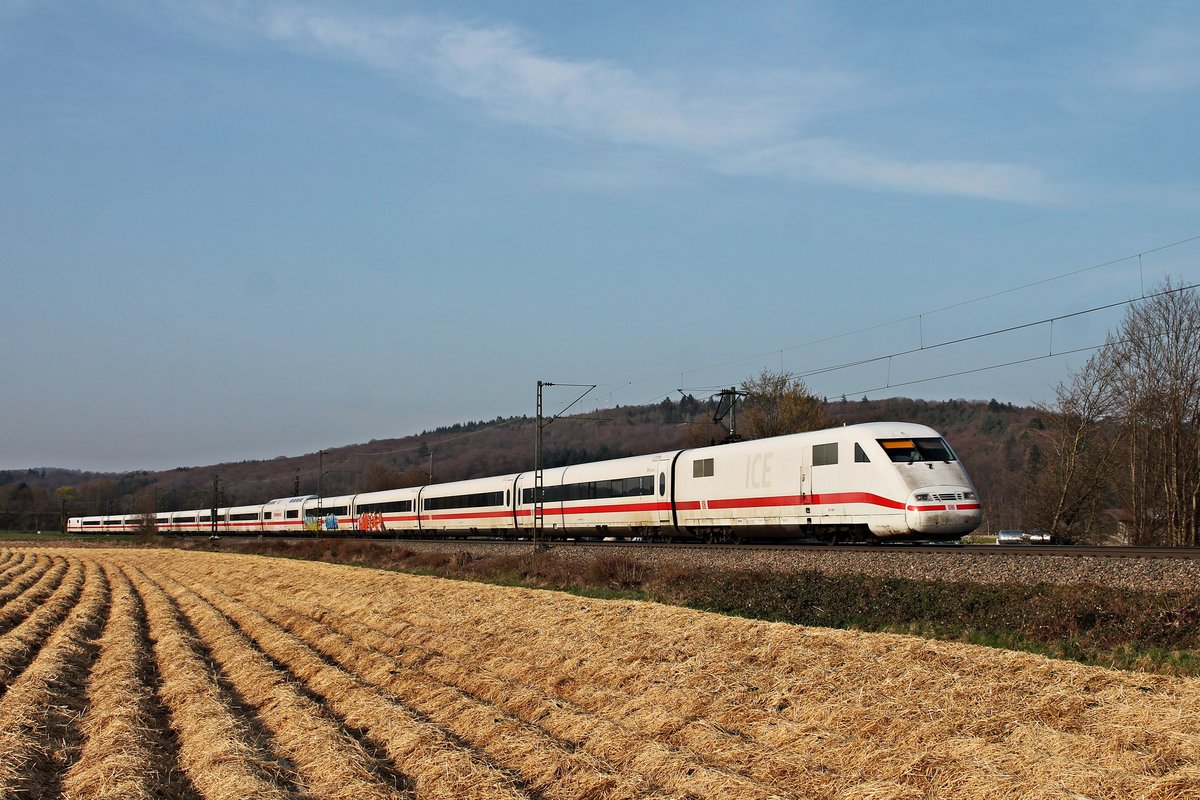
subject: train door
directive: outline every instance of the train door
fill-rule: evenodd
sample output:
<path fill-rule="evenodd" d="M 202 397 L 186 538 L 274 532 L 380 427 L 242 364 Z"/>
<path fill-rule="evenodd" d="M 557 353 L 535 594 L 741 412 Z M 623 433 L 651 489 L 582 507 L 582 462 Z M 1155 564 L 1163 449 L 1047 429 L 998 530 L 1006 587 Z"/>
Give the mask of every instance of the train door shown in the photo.
<path fill-rule="evenodd" d="M 670 527 L 674 523 L 671 515 L 673 490 L 671 486 L 671 473 L 672 457 L 660 457 L 653 462 L 650 472 L 653 482 L 653 490 L 657 512 L 657 517 L 660 527 Z"/>
<path fill-rule="evenodd" d="M 807 515 L 814 517 L 828 517 L 842 514 L 842 496 L 840 488 L 839 468 L 841 443 L 835 442 L 814 444 L 806 451 L 804 461 L 808 468 L 805 503 Z"/>

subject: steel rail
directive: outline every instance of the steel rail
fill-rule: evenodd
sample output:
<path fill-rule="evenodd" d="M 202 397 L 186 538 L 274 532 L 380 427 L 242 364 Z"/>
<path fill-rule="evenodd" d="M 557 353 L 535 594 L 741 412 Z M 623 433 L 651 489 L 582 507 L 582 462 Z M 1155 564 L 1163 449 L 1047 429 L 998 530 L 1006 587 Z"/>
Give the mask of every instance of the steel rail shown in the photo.
<path fill-rule="evenodd" d="M 656 542 L 551 540 L 537 543 L 538 548 L 595 548 L 685 551 L 753 551 L 838 553 L 843 552 L 867 553 L 962 554 L 990 556 L 1042 556 L 1200 560 L 1200 547 L 1161 547 L 1116 545 L 1106 546 L 1035 544 L 1012 545 L 949 543 L 851 543 L 835 545 L 814 543 L 768 542 L 729 544 L 712 544 L 696 542 L 660 543 Z M 275 541 L 301 542 L 327 538 L 375 542 L 394 545 L 428 543 L 493 545 L 516 548 L 532 548 L 533 541 L 479 537 L 424 537 L 416 538 L 337 536 L 317 537 L 309 536 L 261 537 L 257 533 L 225 533 L 222 538 L 239 539 L 263 538 Z"/>

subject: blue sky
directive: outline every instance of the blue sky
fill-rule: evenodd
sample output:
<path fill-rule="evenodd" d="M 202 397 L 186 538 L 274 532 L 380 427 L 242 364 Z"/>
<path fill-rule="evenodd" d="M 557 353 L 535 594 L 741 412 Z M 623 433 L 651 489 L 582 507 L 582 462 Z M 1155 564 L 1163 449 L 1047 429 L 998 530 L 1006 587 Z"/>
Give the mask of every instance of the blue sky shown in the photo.
<path fill-rule="evenodd" d="M 1200 282 L 1200 240 L 1149 252 L 1200 235 L 1200 11 L 1191 3 L 753 3 L 93 2 L 0 0 L 0 264 L 5 292 L 0 468 L 48 466 L 129 470 L 292 455 L 469 420 L 534 412 L 536 380 L 599 385 L 582 407 L 652 402 L 685 390 L 702 397 L 768 368 L 800 373 L 818 394 L 1045 401 L 1087 354 L 1055 355 L 1101 343 L 1122 312 L 1095 313 L 951 347 L 931 345 L 1136 297 L 1168 276 Z M 927 351 L 816 374 L 821 369 L 923 348 Z M 550 409 L 575 397 L 560 388 L 546 397 Z M 968 372 L 1026 358 L 1024 365 Z"/>

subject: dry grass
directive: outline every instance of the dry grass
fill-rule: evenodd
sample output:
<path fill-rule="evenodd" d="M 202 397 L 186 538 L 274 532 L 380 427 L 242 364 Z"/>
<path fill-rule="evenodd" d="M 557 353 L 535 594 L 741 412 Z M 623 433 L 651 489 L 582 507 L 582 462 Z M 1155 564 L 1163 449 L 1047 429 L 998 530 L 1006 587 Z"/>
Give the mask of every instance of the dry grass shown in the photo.
<path fill-rule="evenodd" d="M 160 588 L 148 582 L 135 580 L 134 584 L 144 604 L 156 658 L 162 678 L 159 696 L 169 712 L 171 725 L 178 735 L 180 766 L 200 793 L 207 798 L 235 800 L 246 797 L 271 799 L 289 797 L 291 792 L 281 786 L 285 781 L 269 756 L 256 747 L 247 723 L 236 715 L 212 672 L 200 655 L 200 646 L 193 635 L 184 628 L 168 598 Z"/>
<path fill-rule="evenodd" d="M 84 581 L 84 564 L 77 561 L 70 564 L 69 572 L 65 561 L 62 571 L 54 571 L 46 576 L 45 589 L 53 588 L 53 592 L 27 592 L 31 597 L 22 596 L 0 611 L 0 617 L 7 623 L 16 623 L 0 637 L 0 687 L 7 686 L 28 664 L 45 638 L 61 623 L 78 600 Z M 33 589 L 43 585 L 39 582 Z"/>
<path fill-rule="evenodd" d="M 1112 671 L 1016 653 L 904 637 L 769 624 L 644 603 L 606 601 L 335 566 L 178 551 L 88 549 L 0 553 L 0 666 L 7 688 L 0 700 L 0 787 L 0 796 L 130 797 L 499 798 L 971 798 L 1200 798 L 1200 681 Z"/>
<path fill-rule="evenodd" d="M 44 643 L 30 665 L 13 681 L 0 701 L 0 796 L 54 797 L 65 767 L 75 759 L 79 744 L 79 736 L 75 724 L 85 704 L 83 687 L 95 654 L 91 640 L 103 625 L 108 608 L 109 595 L 107 582 L 96 565 L 88 563 L 82 596 L 63 622 Z"/>
<path fill-rule="evenodd" d="M 3 571 L 0 571 L 0 604 L 6 603 L 22 593 L 38 579 L 48 568 L 51 562 L 47 556 L 31 554 L 9 554 L 15 556 L 5 560 Z"/>
<path fill-rule="evenodd" d="M 285 673 L 274 668 L 231 623 L 193 593 L 177 585 L 164 587 L 161 580 L 154 578 L 155 583 L 169 592 L 208 646 L 224 674 L 228 676 L 233 687 L 252 707 L 277 744 L 280 754 L 295 766 L 305 790 L 316 796 L 352 800 L 383 800 L 411 797 L 411 793 L 386 784 L 379 776 L 380 768 L 355 740 L 316 703 L 302 694 Z"/>
<path fill-rule="evenodd" d="M 65 560 L 52 561 L 48 558 L 30 559 L 29 567 L 11 581 L 0 593 L 0 631 L 9 629 L 26 617 L 41 604 L 45 597 L 60 583 L 68 565 Z"/>
<path fill-rule="evenodd" d="M 437 726 L 429 724 L 384 691 L 329 663 L 303 642 L 281 630 L 271 628 L 261 615 L 247 614 L 234 618 L 255 640 L 264 653 L 285 667 L 314 694 L 322 698 L 329 710 L 340 717 L 344 724 L 364 732 L 366 737 L 390 757 L 402 773 L 411 778 L 419 796 L 469 799 L 520 797 L 509 776 L 476 759 Z"/>
<path fill-rule="evenodd" d="M 112 609 L 100 643 L 100 654 L 88 685 L 88 707 L 81 723 L 83 742 L 80 758 L 70 767 L 63 784 L 65 795 L 82 800 L 146 800 L 180 792 L 170 778 L 175 765 L 166 760 L 160 736 L 155 730 L 153 689 L 144 682 L 149 654 L 145 649 L 141 606 L 126 575 L 114 565 L 106 565 L 105 570 L 112 592 Z"/>

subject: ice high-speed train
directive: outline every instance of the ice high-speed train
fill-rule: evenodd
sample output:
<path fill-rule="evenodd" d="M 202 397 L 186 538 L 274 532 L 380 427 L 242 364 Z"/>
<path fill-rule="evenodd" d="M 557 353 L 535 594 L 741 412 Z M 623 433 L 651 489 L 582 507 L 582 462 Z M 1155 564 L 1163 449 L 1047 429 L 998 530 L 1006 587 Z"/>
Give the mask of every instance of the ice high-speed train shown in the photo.
<path fill-rule="evenodd" d="M 545 469 L 538 535 L 550 538 L 599 538 L 701 541 L 808 539 L 843 541 L 957 539 L 979 526 L 983 512 L 973 484 L 954 452 L 936 431 L 918 424 L 886 422 L 860 424 L 798 434 Z M 333 497 L 306 496 L 277 499 L 262 504 L 215 509 L 204 509 L 154 514 L 158 532 L 174 534 L 285 533 L 450 537 L 483 536 L 522 538 L 535 535 L 535 472 Z M 130 514 L 70 518 L 67 531 L 81 533 L 116 533 L 137 530 L 143 516 Z"/>

